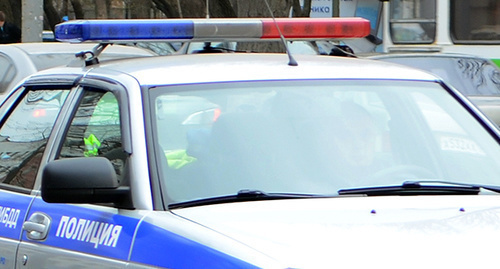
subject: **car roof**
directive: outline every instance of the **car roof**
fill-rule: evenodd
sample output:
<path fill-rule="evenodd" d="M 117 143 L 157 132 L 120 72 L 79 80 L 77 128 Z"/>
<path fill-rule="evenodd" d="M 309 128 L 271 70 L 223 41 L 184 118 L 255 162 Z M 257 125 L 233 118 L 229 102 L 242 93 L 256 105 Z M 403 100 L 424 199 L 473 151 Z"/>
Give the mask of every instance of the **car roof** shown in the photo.
<path fill-rule="evenodd" d="M 307 79 L 389 79 L 437 81 L 439 78 L 431 74 L 390 63 L 372 60 L 329 56 L 276 53 L 197 53 L 193 55 L 183 55 L 179 54 L 163 56 L 103 61 L 87 60 L 84 66 L 71 70 L 51 71 L 47 74 L 65 74 L 70 73 L 90 75 L 101 77 L 113 74 L 128 74 L 142 85 L 164 85 L 194 83 Z M 93 20 L 68 22 L 59 24 L 55 32 L 58 40 L 69 42 L 100 42 L 104 44 L 146 40 L 150 42 L 171 40 L 198 41 L 209 42 L 226 40 L 248 41 L 252 40 L 281 41 L 286 37 L 296 40 L 350 38 L 366 36 L 369 32 L 369 21 L 361 18 L 335 18 L 323 19 L 299 18 L 293 19 L 285 18 L 269 19 L 226 19 L 144 20 Z M 277 23 L 287 30 L 280 34 Z M 138 28 L 131 32 L 126 30 L 133 26 Z M 103 54 L 109 48 L 105 47 Z"/>
<path fill-rule="evenodd" d="M 81 70 L 73 69 L 52 70 L 47 73 L 85 73 L 98 75 L 111 72 L 127 73 L 134 77 L 141 85 L 162 85 L 192 83 L 242 81 L 290 79 L 329 79 L 333 78 L 342 79 L 392 79 L 437 81 L 437 77 L 426 72 L 395 64 L 372 60 L 329 56 L 307 55 L 293 55 L 299 66 L 288 66 L 288 56 L 283 53 L 274 54 L 254 53 L 217 53 L 215 54 L 174 55 L 107 61 Z"/>

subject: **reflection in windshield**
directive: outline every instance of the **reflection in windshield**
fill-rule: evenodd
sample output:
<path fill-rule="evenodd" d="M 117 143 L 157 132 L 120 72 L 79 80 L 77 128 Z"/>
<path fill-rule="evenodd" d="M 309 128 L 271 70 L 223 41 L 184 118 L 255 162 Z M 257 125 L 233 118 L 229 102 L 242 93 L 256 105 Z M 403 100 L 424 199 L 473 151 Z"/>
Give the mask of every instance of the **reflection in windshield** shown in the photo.
<path fill-rule="evenodd" d="M 163 168 L 163 182 L 168 202 L 179 202 L 234 194 L 243 189 L 253 189 L 268 193 L 294 193 L 324 195 L 336 194 L 338 189 L 403 183 L 408 180 L 422 179 L 499 185 L 494 180 L 499 172 L 500 152 L 497 142 L 438 84 L 395 81 L 277 81 L 262 83 L 240 83 L 216 85 L 164 87 L 151 90 L 156 106 L 151 108 L 156 120 L 155 144 L 160 152 L 157 157 Z"/>
<path fill-rule="evenodd" d="M 468 85 L 470 87 L 464 87 L 464 89 L 469 91 L 464 93 L 467 95 L 500 95 L 500 72 L 498 68 L 492 64 L 489 64 L 485 61 L 480 60 L 476 59 L 469 59 L 465 58 L 461 59 L 455 59 L 456 65 L 455 65 L 459 70 L 459 74 L 461 74 L 463 78 L 459 81 L 464 85 Z"/>

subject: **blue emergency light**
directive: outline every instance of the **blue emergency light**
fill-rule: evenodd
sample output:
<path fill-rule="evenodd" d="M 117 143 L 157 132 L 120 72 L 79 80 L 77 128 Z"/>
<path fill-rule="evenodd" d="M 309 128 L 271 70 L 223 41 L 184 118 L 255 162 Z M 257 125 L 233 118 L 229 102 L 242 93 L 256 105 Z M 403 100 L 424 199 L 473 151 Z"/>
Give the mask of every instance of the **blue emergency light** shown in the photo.
<path fill-rule="evenodd" d="M 311 40 L 357 38 L 365 37 L 370 34 L 370 21 L 362 18 L 350 17 L 352 18 L 278 18 L 274 19 L 270 18 L 220 19 L 154 19 L 146 20 L 138 19 L 116 20 L 78 20 L 59 23 L 55 28 L 55 38 L 60 41 L 73 42 L 102 42 L 106 43 L 140 41 L 220 41 L 229 40 L 233 41 L 268 40 L 280 39 L 280 33 L 285 38 L 292 40 Z"/>

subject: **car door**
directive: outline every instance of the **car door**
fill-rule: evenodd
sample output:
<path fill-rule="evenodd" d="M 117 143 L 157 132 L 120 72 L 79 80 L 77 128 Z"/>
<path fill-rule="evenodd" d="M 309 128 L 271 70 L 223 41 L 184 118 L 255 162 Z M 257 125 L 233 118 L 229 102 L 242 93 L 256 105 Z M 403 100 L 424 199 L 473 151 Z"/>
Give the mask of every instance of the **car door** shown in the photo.
<path fill-rule="evenodd" d="M 140 218 L 128 217 L 134 211 L 122 209 L 106 204 L 77 204 L 47 203 L 39 195 L 34 201 L 29 211 L 27 220 L 24 224 L 26 231 L 23 235 L 18 254 L 18 262 L 25 265 L 21 268 L 72 268 L 76 266 L 86 268 L 122 268 L 126 266 L 132 242 L 133 235 Z M 53 158 L 58 159 L 81 157 L 85 158 L 104 157 L 110 159 L 117 175 L 121 179 L 125 173 L 125 168 L 128 155 L 122 150 L 120 117 L 118 101 L 112 92 L 90 87 L 82 87 L 75 90 L 77 93 L 68 107 L 69 115 L 60 121 L 61 125 L 60 132 L 54 137 Z"/>
<path fill-rule="evenodd" d="M 36 91 L 29 88 L 21 88 L 15 99 L 2 107 L 3 116 L 0 128 L 0 250 L 0 268 L 14 268 L 16 261 L 16 253 L 22 231 L 24 221 L 27 215 L 28 209 L 35 195 L 34 191 L 36 176 L 40 166 L 41 160 L 46 148 L 48 139 L 55 121 L 68 94 L 68 89 L 40 89 Z"/>

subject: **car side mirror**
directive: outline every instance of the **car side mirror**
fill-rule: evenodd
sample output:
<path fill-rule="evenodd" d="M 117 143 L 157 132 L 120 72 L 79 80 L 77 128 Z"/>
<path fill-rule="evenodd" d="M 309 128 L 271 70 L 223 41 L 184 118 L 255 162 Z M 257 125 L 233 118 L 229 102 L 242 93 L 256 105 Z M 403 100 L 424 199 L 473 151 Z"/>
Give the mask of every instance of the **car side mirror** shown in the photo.
<path fill-rule="evenodd" d="M 80 157 L 78 158 L 60 159 L 48 163 L 44 168 L 42 175 L 41 194 L 44 201 L 50 203 L 112 203 L 120 207 L 130 208 L 131 203 L 130 194 L 130 188 L 125 186 L 120 186 L 114 169 L 110 161 L 103 157 Z"/>

